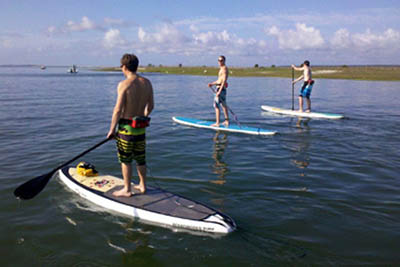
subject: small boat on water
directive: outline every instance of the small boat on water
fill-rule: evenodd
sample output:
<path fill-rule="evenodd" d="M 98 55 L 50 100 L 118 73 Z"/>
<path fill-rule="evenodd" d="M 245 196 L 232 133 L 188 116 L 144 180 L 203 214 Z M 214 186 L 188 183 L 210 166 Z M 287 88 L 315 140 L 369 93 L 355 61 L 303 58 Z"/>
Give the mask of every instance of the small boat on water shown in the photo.
<path fill-rule="evenodd" d="M 40 67 L 41 70 L 45 70 L 46 68 L 46 66 L 42 65 Z"/>
<path fill-rule="evenodd" d="M 76 65 L 72 65 L 72 66 L 68 71 L 68 73 L 78 73 L 78 69 L 77 69 Z"/>

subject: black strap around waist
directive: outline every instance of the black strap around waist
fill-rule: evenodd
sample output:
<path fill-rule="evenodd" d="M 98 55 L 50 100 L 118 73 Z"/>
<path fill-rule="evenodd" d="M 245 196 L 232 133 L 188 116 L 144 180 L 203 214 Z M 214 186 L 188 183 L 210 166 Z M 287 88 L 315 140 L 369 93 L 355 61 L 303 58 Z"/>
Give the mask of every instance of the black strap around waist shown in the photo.
<path fill-rule="evenodd" d="M 120 124 L 131 124 L 132 122 L 132 120 L 130 119 L 120 118 L 119 121 Z"/>

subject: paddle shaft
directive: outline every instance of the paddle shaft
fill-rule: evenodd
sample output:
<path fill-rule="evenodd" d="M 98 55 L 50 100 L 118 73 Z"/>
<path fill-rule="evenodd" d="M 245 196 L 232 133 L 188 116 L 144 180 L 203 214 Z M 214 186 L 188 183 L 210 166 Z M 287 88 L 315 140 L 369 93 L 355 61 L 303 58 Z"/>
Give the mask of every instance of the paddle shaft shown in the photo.
<path fill-rule="evenodd" d="M 292 110 L 294 110 L 294 82 L 293 84 L 294 78 L 294 70 L 292 67 Z"/>
<path fill-rule="evenodd" d="M 79 158 L 93 150 L 110 140 L 112 138 L 106 138 L 97 144 L 83 152 L 72 159 L 64 163 L 58 167 L 53 170 L 54 172 L 66 166 L 74 161 Z"/>
<path fill-rule="evenodd" d="M 238 120 L 236 115 L 230 108 L 226 103 L 225 101 L 224 103 L 227 108 L 231 113 L 233 115 L 236 122 L 241 129 L 241 126 L 239 120 Z M 211 87 L 209 87 L 215 95 L 217 92 L 216 90 L 215 90 Z"/>
<path fill-rule="evenodd" d="M 24 199 L 30 199 L 34 197 L 42 191 L 52 177 L 55 172 L 91 151 L 95 149 L 106 142 L 112 138 L 107 138 L 90 148 L 76 156 L 70 160 L 53 169 L 53 170 L 48 173 L 34 178 L 28 181 L 16 188 L 14 194 L 17 198 Z"/>

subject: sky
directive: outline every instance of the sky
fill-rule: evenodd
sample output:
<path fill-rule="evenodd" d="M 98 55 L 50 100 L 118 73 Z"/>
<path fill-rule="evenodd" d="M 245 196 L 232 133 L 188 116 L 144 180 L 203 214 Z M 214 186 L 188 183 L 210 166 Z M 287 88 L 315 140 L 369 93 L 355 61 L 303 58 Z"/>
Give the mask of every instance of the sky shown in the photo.
<path fill-rule="evenodd" d="M 133 53 L 137 55 L 142 66 L 149 64 L 175 66 L 179 64 L 186 66 L 217 66 L 217 56 L 225 54 L 228 66 L 262 66 L 299 64 L 307 59 L 314 65 L 335 65 L 400 64 L 400 0 L 334 0 L 311 0 L 305 1 L 271 0 L 219 0 L 185 1 L 177 0 L 151 1 L 82 0 L 76 1 L 52 0 L 0 0 L 0 65 L 9 64 L 77 65 L 82 66 L 119 66 L 119 60 L 124 53 Z"/>

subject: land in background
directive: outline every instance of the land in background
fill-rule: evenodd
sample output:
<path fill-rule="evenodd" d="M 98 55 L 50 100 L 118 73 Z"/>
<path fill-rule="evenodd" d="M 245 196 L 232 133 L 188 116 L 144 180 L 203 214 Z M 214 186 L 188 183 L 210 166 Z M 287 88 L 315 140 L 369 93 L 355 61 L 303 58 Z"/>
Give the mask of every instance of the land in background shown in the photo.
<path fill-rule="evenodd" d="M 400 81 L 400 66 L 345 66 L 312 66 L 313 74 L 313 78 L 318 79 L 344 79 L 359 80 L 382 81 Z M 233 67 L 228 66 L 231 77 L 281 77 L 292 78 L 292 71 L 289 66 L 283 67 L 277 67 L 273 66 L 269 67 L 256 66 L 247 68 Z M 209 67 L 205 66 L 199 67 L 169 66 L 156 66 L 150 65 L 145 67 L 140 67 L 138 71 L 144 73 L 149 72 L 167 74 L 190 75 L 216 76 L 218 72 L 218 67 Z M 109 68 L 98 68 L 97 71 L 121 71 L 119 67 L 111 67 Z M 294 76 L 296 78 L 301 75 L 301 72 L 295 71 Z"/>

